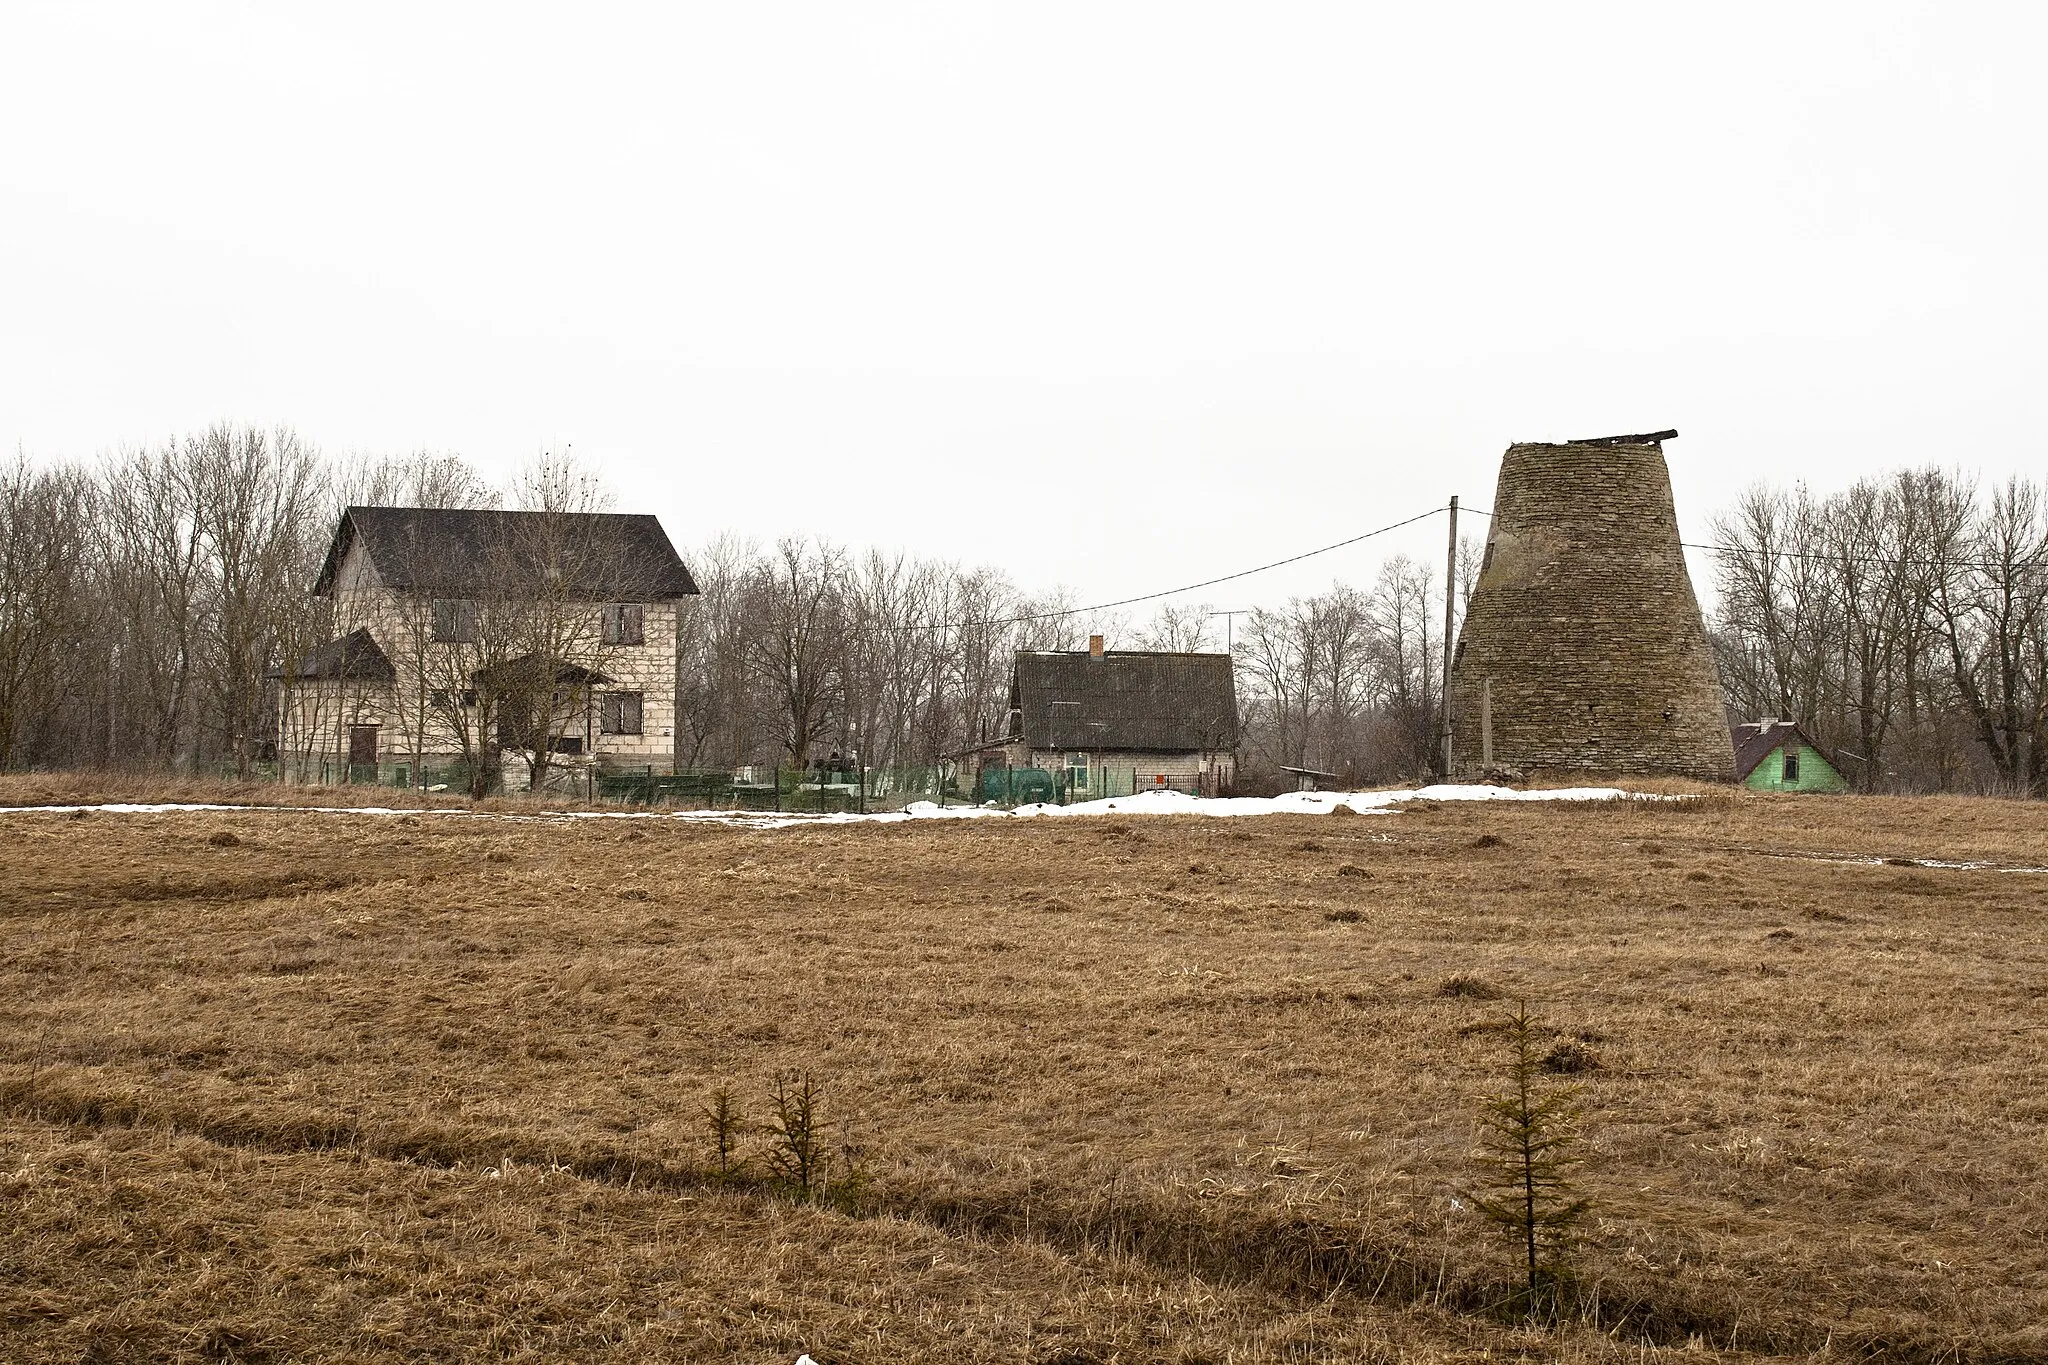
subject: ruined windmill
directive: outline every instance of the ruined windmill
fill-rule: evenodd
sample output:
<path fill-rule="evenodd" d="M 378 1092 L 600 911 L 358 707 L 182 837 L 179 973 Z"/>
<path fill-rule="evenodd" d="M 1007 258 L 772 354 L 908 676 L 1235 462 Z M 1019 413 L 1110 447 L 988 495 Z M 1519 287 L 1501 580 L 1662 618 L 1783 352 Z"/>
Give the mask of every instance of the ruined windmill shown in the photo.
<path fill-rule="evenodd" d="M 1452 773 L 1468 777 L 1487 769 L 1540 770 L 1583 769 L 1729 780 L 1733 757 L 1717 668 L 1683 557 L 1662 443 L 1678 434 L 1666 431 L 1568 442 L 1514 444 L 1503 457 L 1481 569 L 1469 602 L 1451 673 Z"/>

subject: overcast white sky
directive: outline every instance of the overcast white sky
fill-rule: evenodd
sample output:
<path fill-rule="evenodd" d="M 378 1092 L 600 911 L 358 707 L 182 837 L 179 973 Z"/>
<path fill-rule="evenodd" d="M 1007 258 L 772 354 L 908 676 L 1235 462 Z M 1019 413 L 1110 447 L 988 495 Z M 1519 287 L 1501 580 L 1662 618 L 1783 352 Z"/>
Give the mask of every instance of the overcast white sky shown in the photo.
<path fill-rule="evenodd" d="M 2031 6 L 1059 4 L 568 6 L 42 4 L 0 4 L 0 440 L 38 457 L 87 455 L 231 420 L 290 424 L 331 452 L 457 451 L 498 474 L 542 448 L 571 444 L 684 545 L 728 528 L 767 539 L 796 530 L 1006 567 L 1027 587 L 1070 583 L 1089 601 L 1146 591 L 1336 541 L 1458 495 L 1486 507 L 1506 443 L 1678 427 L 1668 453 L 1687 532 L 1760 477 L 1838 487 L 1862 472 L 1929 460 L 2039 476 L 2048 274 L 2043 9 Z M 1385 541 L 1200 596 L 1235 606 L 1370 575 Z M 1440 520 L 1394 544 L 1440 556 Z"/>

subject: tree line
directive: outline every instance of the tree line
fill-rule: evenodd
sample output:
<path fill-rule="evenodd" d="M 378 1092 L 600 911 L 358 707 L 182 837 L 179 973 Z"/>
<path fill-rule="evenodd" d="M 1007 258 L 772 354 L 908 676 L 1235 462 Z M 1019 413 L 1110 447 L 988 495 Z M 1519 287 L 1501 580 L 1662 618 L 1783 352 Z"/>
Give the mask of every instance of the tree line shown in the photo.
<path fill-rule="evenodd" d="M 1028 590 L 1000 571 L 798 535 L 764 543 L 726 534 L 682 553 L 702 592 L 684 607 L 679 640 L 676 763 L 688 768 L 807 763 L 833 754 L 874 767 L 930 767 L 1008 732 L 1011 659 L 1017 650 L 1080 648 L 1097 631 L 1116 648 L 1233 649 L 1241 715 L 1240 766 L 1250 784 L 1278 785 L 1281 766 L 1314 769 L 1359 784 L 1423 776 L 1435 751 L 1444 621 L 1442 573 L 1405 555 L 1387 558 L 1365 587 L 1346 585 L 1224 618 L 1205 605 L 1167 605 L 1148 619 L 1078 610 L 1071 589 Z M 378 459 L 330 459 L 291 431 L 219 425 L 202 433 L 86 462 L 0 465 L 0 768 L 63 767 L 250 773 L 278 725 L 274 676 L 335 634 L 331 603 L 309 592 L 345 506 L 600 508 L 610 500 L 574 462 L 541 457 L 500 489 L 458 457 L 421 453 Z M 1732 718 L 1799 718 L 1863 790 L 2048 792 L 2048 492 L 2022 479 L 1984 490 L 1957 473 L 1924 468 L 1861 481 L 1837 494 L 1757 486 L 1715 520 L 1713 634 Z M 1455 595 L 1461 609 L 1478 557 L 1465 545 Z"/>
<path fill-rule="evenodd" d="M 1729 704 L 1738 718 L 1796 718 L 1838 756 L 1848 781 L 1865 791 L 1956 791 L 2048 796 L 2048 496 L 2037 482 L 2014 477 L 1985 489 L 1959 472 L 1928 466 L 1861 480 L 1839 492 L 1819 497 L 1805 487 L 1753 487 L 1715 521 L 1716 647 Z"/>
<path fill-rule="evenodd" d="M 1441 598 L 1429 568 L 1397 556 L 1366 590 L 1336 584 L 1328 593 L 1238 615 L 1234 631 L 1205 605 L 1168 605 L 1143 622 L 1122 613 L 1079 613 L 1071 589 L 1029 590 L 1001 571 L 796 535 L 765 543 L 726 534 L 683 552 L 702 594 L 685 604 L 680 625 L 675 763 L 688 769 L 807 763 L 834 755 L 878 768 L 932 767 L 1008 733 L 1011 661 L 1018 650 L 1079 649 L 1098 630 L 1117 648 L 1216 650 L 1236 635 L 1245 761 L 1277 781 L 1277 764 L 1325 768 L 1358 780 L 1416 774 L 1428 766 L 1441 642 Z M 94 461 L 0 466 L 0 768 L 61 767 L 246 774 L 255 771 L 280 723 L 275 689 L 300 659 L 336 635 L 332 601 L 309 594 L 343 509 L 351 505 L 596 510 L 614 501 L 572 462 L 541 457 L 499 489 L 459 457 L 421 453 L 369 460 L 328 458 L 294 432 L 227 425 Z M 411 690 L 427 697 L 460 690 L 438 676 Z"/>
<path fill-rule="evenodd" d="M 329 459 L 292 431 L 219 425 L 199 434 L 90 461 L 35 463 L 20 454 L 0 468 L 0 770 L 40 767 L 246 774 L 256 770 L 279 725 L 275 688 L 309 652 L 335 637 L 333 602 L 310 594 L 343 509 L 353 505 L 600 510 L 615 500 L 572 461 L 541 456 L 500 489 L 458 457 L 423 453 L 372 459 Z M 1030 594 L 1000 572 L 790 536 L 767 546 L 726 535 L 682 555 L 703 589 L 682 611 L 678 672 L 678 764 L 707 767 L 803 762 L 837 752 L 875 766 L 929 765 L 1007 730 L 1010 659 L 1015 650 L 1069 648 L 1085 640 L 1068 593 Z M 434 677 L 431 692 L 457 692 L 453 680 Z"/>

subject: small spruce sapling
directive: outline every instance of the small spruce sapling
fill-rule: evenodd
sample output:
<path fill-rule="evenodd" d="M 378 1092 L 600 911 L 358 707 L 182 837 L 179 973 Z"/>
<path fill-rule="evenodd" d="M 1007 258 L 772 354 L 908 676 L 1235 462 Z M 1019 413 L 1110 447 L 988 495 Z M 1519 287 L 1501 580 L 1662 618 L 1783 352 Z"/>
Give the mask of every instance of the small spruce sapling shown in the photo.
<path fill-rule="evenodd" d="M 1577 1088 L 1544 1084 L 1538 1029 L 1522 1001 L 1504 1023 L 1509 1052 L 1506 1088 L 1483 1101 L 1479 1159 L 1487 1178 L 1482 1188 L 1469 1194 L 1474 1206 L 1512 1238 L 1525 1265 L 1523 1310 L 1532 1317 L 1545 1301 L 1554 1302 L 1575 1228 L 1591 1206 L 1570 1184 L 1570 1171 L 1580 1162 L 1573 1150 L 1578 1138 Z"/>
<path fill-rule="evenodd" d="M 823 1139 L 827 1127 L 819 1108 L 823 1088 L 807 1070 L 791 1070 L 777 1075 L 770 1095 L 773 1112 L 769 1126 L 775 1141 L 767 1156 L 777 1176 L 801 1199 L 809 1199 L 824 1186 L 829 1155 Z"/>
<path fill-rule="evenodd" d="M 732 1091 L 727 1087 L 722 1086 L 712 1092 L 709 1103 L 702 1112 L 711 1129 L 715 1147 L 717 1177 L 721 1183 L 729 1182 L 742 1172 L 744 1160 L 737 1155 L 739 1137 L 746 1126 L 738 1111 Z"/>

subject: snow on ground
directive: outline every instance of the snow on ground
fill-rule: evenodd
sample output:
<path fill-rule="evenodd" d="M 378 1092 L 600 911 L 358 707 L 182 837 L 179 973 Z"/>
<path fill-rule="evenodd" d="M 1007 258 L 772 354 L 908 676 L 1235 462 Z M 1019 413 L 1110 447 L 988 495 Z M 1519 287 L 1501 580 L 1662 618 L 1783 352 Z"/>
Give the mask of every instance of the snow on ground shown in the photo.
<path fill-rule="evenodd" d="M 1298 792 L 1271 798 L 1200 798 L 1167 789 L 1062 806 L 1038 804 L 1013 809 L 916 802 L 899 811 L 862 814 L 700 810 L 541 811 L 531 815 L 472 811 L 452 808 L 405 809 L 380 807 L 264 806 L 199 803 L 121 803 L 0 807 L 0 814 L 96 812 L 111 814 L 149 814 L 194 812 L 264 812 L 367 816 L 435 816 L 495 820 L 659 819 L 764 829 L 825 824 L 888 823 L 927 819 L 990 819 L 1116 815 L 1189 815 L 1227 817 L 1287 814 L 1325 816 L 1340 806 L 1359 814 L 1390 814 L 1409 801 L 1518 801 L 1685 800 L 1610 787 L 1528 790 L 1479 785 L 1440 784 L 1417 788 L 1348 793 Z"/>

